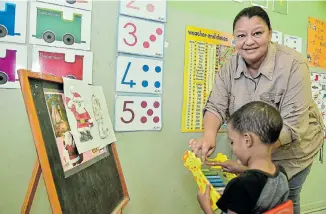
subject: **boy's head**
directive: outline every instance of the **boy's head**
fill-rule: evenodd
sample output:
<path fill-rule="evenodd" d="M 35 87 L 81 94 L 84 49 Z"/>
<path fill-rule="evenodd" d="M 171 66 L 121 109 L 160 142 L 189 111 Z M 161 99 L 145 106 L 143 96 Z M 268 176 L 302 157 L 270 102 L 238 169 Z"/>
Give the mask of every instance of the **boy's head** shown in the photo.
<path fill-rule="evenodd" d="M 283 122 L 279 112 L 272 106 L 266 103 L 259 101 L 255 101 L 247 104 L 243 106 L 231 115 L 228 124 L 228 134 L 231 141 L 232 148 L 233 152 L 242 163 L 243 164 L 247 165 L 248 160 L 253 154 L 257 155 L 261 152 L 265 153 L 264 148 L 268 148 L 278 140 L 281 130 L 283 126 Z"/>

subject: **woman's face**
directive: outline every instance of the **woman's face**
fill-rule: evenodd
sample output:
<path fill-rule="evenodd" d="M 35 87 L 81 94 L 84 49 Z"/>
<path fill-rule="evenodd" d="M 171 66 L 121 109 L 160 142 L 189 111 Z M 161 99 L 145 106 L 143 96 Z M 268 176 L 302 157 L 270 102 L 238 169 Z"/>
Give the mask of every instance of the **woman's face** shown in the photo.
<path fill-rule="evenodd" d="M 245 17 L 241 17 L 236 23 L 234 31 L 234 37 L 236 42 L 235 45 L 237 52 L 244 58 L 247 63 L 252 64 L 258 61 L 267 54 L 268 46 L 271 39 L 272 34 L 264 20 L 257 16 L 251 18 Z"/>

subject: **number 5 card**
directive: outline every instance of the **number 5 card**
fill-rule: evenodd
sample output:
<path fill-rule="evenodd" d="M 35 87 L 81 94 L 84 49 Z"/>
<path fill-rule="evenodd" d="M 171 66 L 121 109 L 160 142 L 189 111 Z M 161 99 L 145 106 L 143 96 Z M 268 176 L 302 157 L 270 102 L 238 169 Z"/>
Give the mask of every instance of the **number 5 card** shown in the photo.
<path fill-rule="evenodd" d="M 164 55 L 164 42 L 165 24 L 161 23 L 145 20 L 123 16 L 119 16 L 118 27 L 118 52 L 149 56 L 160 57 L 162 58 Z"/>
<path fill-rule="evenodd" d="M 144 58 L 132 56 L 125 56 L 121 55 L 117 57 L 116 80 L 116 91 L 119 92 L 149 93 L 157 94 L 162 93 L 163 65 L 163 60 L 159 59 L 148 58 Z"/>
<path fill-rule="evenodd" d="M 117 96 L 115 102 L 115 131 L 133 131 L 156 130 L 161 130 L 162 126 L 162 102 L 161 97 L 139 96 Z"/>

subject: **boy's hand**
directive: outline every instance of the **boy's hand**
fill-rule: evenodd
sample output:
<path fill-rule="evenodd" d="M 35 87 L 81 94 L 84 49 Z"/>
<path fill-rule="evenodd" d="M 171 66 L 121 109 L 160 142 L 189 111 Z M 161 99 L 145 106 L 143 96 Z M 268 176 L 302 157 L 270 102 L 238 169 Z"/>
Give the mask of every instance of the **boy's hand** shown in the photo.
<path fill-rule="evenodd" d="M 240 164 L 235 161 L 232 160 L 228 160 L 224 162 L 206 162 L 207 165 L 212 166 L 221 166 L 224 171 L 231 173 L 237 174 L 241 174 L 246 170 L 249 168 L 245 166 Z"/>
<path fill-rule="evenodd" d="M 197 196 L 198 201 L 202 209 L 205 213 L 206 214 L 210 214 L 214 213 L 214 212 L 211 207 L 210 202 L 211 198 L 210 200 L 210 184 L 208 184 L 207 183 L 206 188 L 204 195 L 199 189 Z"/>

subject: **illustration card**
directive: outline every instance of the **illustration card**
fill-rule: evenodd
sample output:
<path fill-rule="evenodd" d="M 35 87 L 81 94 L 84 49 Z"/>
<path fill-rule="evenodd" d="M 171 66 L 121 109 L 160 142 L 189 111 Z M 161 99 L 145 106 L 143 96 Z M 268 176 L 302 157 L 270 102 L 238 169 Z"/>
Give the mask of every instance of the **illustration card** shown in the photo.
<path fill-rule="evenodd" d="M 283 37 L 282 35 L 283 33 L 279 31 L 273 30 L 272 33 L 272 42 L 274 42 L 279 44 L 283 44 Z"/>
<path fill-rule="evenodd" d="M 48 3 L 60 5 L 68 7 L 77 8 L 79 9 L 90 10 L 88 11 L 92 10 L 92 0 L 36 0 L 36 1 Z"/>
<path fill-rule="evenodd" d="M 93 57 L 93 53 L 88 51 L 74 50 L 60 48 L 41 46 L 33 46 L 33 53 L 32 72 L 39 72 L 61 77 L 68 77 L 73 79 L 82 80 L 88 83 L 88 84 L 92 84 L 92 77 L 93 73 L 92 69 Z"/>
<path fill-rule="evenodd" d="M 167 1 L 165 0 L 148 1 L 138 0 L 120 0 L 120 14 L 147 19 L 153 20 L 155 21 L 166 22 L 166 13 Z"/>
<path fill-rule="evenodd" d="M 64 173 L 66 178 L 91 165 L 95 163 L 99 160 L 110 155 L 106 148 L 98 149 L 100 148 L 95 148 L 84 153 L 80 152 L 76 146 L 75 138 L 71 131 L 66 112 L 64 101 L 64 96 L 63 91 L 53 90 L 45 90 L 44 93 L 48 111 L 53 130 L 56 140 L 57 147 Z"/>
<path fill-rule="evenodd" d="M 27 9 L 27 1 L 20 1 L 14 0 L 16 1 L 8 0 L 1 0 L 0 3 L 0 42 L 8 42 L 21 43 L 25 43 L 26 39 L 26 29 Z"/>
<path fill-rule="evenodd" d="M 113 130 L 102 88 L 103 87 L 97 88 L 89 85 L 85 82 L 63 77 L 64 85 L 64 90 L 67 113 L 68 120 L 73 134 L 75 138 L 77 148 L 81 153 L 97 147 L 102 148 L 116 140 Z"/>
<path fill-rule="evenodd" d="M 155 131 L 161 130 L 162 126 L 162 102 L 161 97 L 139 96 L 117 96 L 115 102 L 115 131 L 134 131 L 153 130 L 157 130 Z"/>
<path fill-rule="evenodd" d="M 119 16 L 118 27 L 118 52 L 149 56 L 159 57 L 163 57 L 164 53 L 164 44 L 165 24 L 161 23 L 135 18 L 124 16 Z"/>
<path fill-rule="evenodd" d="M 91 16 L 91 12 L 83 10 L 42 3 L 30 2 L 30 32 L 29 39 L 31 44 L 39 45 L 52 46 L 64 48 L 78 49 L 85 50 L 90 50 Z"/>
<path fill-rule="evenodd" d="M 20 88 L 20 84 L 19 82 L 17 70 L 22 69 L 27 69 L 27 47 L 23 45 L 19 45 L 10 43 L 4 43 L 0 45 L 0 88 Z"/>
<path fill-rule="evenodd" d="M 163 60 L 150 58 L 144 58 L 132 56 L 123 56 L 121 55 L 117 57 L 116 78 L 116 91 L 121 92 L 128 92 L 149 93 L 158 94 L 162 93 L 163 68 Z"/>
<path fill-rule="evenodd" d="M 284 37 L 284 45 L 297 51 L 301 53 L 302 51 L 302 38 L 296 36 L 286 35 Z"/>

